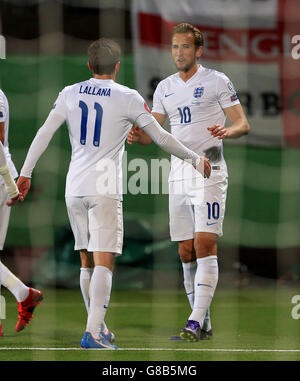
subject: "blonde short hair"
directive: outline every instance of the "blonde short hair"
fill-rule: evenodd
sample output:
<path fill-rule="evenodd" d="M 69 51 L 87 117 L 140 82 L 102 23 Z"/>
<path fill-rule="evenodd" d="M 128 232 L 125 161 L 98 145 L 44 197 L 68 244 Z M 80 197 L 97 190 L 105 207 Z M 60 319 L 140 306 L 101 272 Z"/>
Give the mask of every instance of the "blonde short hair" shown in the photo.
<path fill-rule="evenodd" d="M 173 32 L 172 36 L 173 38 L 174 34 L 191 33 L 194 35 L 194 42 L 196 49 L 197 49 L 204 44 L 204 40 L 202 32 L 199 29 L 188 23 L 182 23 L 180 24 L 179 24 L 173 28 Z"/>

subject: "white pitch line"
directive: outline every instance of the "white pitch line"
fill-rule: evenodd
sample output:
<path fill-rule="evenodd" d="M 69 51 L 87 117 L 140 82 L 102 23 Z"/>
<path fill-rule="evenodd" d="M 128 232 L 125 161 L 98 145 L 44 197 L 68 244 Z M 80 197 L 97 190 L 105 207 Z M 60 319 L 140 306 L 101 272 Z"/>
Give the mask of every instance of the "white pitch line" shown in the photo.
<path fill-rule="evenodd" d="M 177 351 L 181 351 L 216 352 L 300 352 L 300 349 L 219 349 L 191 348 L 192 349 L 186 348 L 118 348 L 118 351 Z M 60 347 L 56 348 L 49 348 L 45 347 L 43 348 L 21 347 L 11 348 L 13 347 L 0 347 L 0 351 L 6 350 L 8 351 L 19 350 L 42 351 L 84 351 L 84 349 L 78 347 L 74 348 L 68 347 L 64 348 Z M 88 349 L 91 350 L 104 350 L 102 349 Z"/>

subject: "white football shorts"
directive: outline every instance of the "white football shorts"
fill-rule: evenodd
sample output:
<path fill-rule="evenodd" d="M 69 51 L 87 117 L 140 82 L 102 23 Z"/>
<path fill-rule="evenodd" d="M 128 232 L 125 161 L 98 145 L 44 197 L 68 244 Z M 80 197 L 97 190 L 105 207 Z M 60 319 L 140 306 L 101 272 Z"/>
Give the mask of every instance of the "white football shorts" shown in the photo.
<path fill-rule="evenodd" d="M 115 253 L 117 256 L 122 255 L 123 237 L 123 222 L 122 201 L 104 196 L 87 196 L 83 197 L 66 197 L 67 210 L 71 226 L 75 240 L 75 250 L 87 250 L 90 252 L 98 251 Z"/>
<path fill-rule="evenodd" d="M 3 183 L 0 179 L 0 250 L 3 250 L 4 245 L 6 237 L 9 221 L 10 216 L 11 208 L 6 205 L 6 202 L 9 198 L 4 182 Z"/>
<path fill-rule="evenodd" d="M 203 187 L 197 190 L 191 185 L 188 180 L 169 182 L 169 220 L 171 241 L 182 241 L 194 238 L 195 232 L 203 232 L 214 233 L 221 237 L 223 233 L 222 227 L 224 218 L 228 181 L 226 177 L 223 180 L 215 184 Z"/>

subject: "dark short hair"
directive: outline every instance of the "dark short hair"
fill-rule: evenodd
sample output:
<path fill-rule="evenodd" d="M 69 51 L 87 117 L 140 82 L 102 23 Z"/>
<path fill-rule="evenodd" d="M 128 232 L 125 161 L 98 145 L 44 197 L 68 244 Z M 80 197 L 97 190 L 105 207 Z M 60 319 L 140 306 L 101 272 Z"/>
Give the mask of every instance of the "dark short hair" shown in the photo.
<path fill-rule="evenodd" d="M 174 27 L 173 30 L 172 39 L 174 35 L 174 34 L 191 33 L 194 35 L 194 42 L 196 49 L 197 49 L 204 44 L 204 40 L 202 32 L 199 29 L 188 23 L 181 23 Z"/>
<path fill-rule="evenodd" d="M 118 43 L 110 39 L 106 38 L 100 38 L 92 43 L 88 48 L 88 56 L 90 65 L 94 73 L 100 75 L 107 74 L 111 74 L 114 72 L 116 64 L 120 61 L 121 49 Z"/>

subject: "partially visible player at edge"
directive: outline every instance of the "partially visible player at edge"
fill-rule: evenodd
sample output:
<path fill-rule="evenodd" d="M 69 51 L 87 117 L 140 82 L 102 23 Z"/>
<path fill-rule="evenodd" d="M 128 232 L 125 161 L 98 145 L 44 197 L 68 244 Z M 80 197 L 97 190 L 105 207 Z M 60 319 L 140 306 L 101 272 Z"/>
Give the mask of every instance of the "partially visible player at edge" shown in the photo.
<path fill-rule="evenodd" d="M 88 49 L 89 67 L 93 73 L 93 78 L 64 88 L 60 93 L 53 108 L 44 124 L 39 130 L 30 147 L 17 184 L 25 198 L 30 186 L 31 174 L 40 156 L 44 152 L 57 129 L 66 121 L 72 148 L 72 155 L 66 182 L 66 204 L 70 222 L 75 239 L 75 250 L 79 250 L 82 264 L 81 278 L 85 277 L 85 284 L 82 288 L 88 312 L 86 330 L 81 341 L 81 348 L 118 349 L 113 343 L 114 337 L 109 330 L 104 330 L 104 320 L 110 298 L 115 255 L 122 255 L 123 231 L 122 204 L 122 156 L 127 135 L 134 123 L 146 131 L 153 141 L 166 151 L 191 162 L 203 176 L 209 177 L 211 169 L 209 161 L 188 149 L 162 128 L 151 114 L 144 100 L 138 92 L 115 82 L 116 76 L 120 66 L 120 47 L 115 41 L 102 38 L 91 44 Z M 115 185 L 108 190 L 101 181 L 105 167 L 109 175 L 105 180 L 114 180 Z"/>
<path fill-rule="evenodd" d="M 10 155 L 8 142 L 9 122 L 9 104 L 4 92 L 0 89 L 0 250 L 3 250 L 3 248 L 7 232 L 11 210 L 7 203 L 9 199 L 13 202 L 23 201 L 23 197 L 19 192 L 14 180 L 18 175 Z M 28 287 L 19 279 L 0 261 L 0 288 L 3 284 L 15 297 L 18 304 L 18 319 L 15 329 L 18 333 L 25 328 L 29 323 L 33 316 L 32 314 L 36 306 L 39 305 L 42 298 L 42 293 L 38 290 Z M 0 320 L 0 336 L 3 335 L 2 325 Z"/>
<path fill-rule="evenodd" d="M 197 63 L 203 52 L 203 35 L 198 29 L 187 23 L 178 24 L 173 30 L 172 41 L 172 56 L 178 72 L 161 81 L 154 92 L 152 113 L 161 126 L 169 118 L 172 134 L 187 147 L 201 155 L 205 155 L 211 161 L 212 169 L 210 178 L 205 180 L 204 201 L 201 206 L 183 205 L 189 201 L 189 195 L 184 193 L 180 196 L 175 196 L 173 191 L 179 181 L 184 182 L 188 180 L 185 174 L 183 162 L 179 158 L 172 157 L 169 181 L 169 193 L 170 233 L 172 241 L 178 241 L 179 247 L 179 254 L 183 265 L 184 286 L 192 311 L 184 328 L 180 332 L 181 339 L 189 341 L 197 341 L 212 335 L 209 309 L 218 280 L 217 243 L 218 237 L 222 236 L 222 228 L 227 190 L 227 169 L 223 154 L 222 139 L 237 138 L 248 133 L 250 128 L 233 86 L 228 77 L 223 73 L 206 68 Z M 151 138 L 143 131 L 135 126 L 131 131 L 127 140 L 129 144 L 136 141 L 144 145 L 152 143 Z M 226 116 L 230 119 L 231 123 L 230 127 L 224 128 Z"/>

